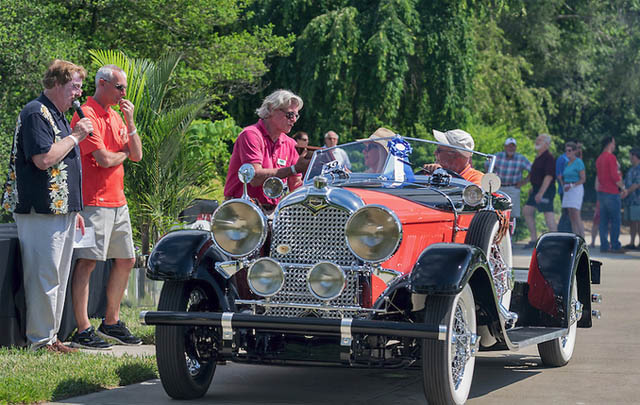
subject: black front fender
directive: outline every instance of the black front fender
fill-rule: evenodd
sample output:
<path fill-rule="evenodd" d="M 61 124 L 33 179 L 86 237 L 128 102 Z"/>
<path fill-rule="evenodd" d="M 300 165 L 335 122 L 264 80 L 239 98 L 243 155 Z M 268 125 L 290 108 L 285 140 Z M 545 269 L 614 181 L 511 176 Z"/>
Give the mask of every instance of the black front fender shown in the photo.
<path fill-rule="evenodd" d="M 481 249 L 469 245 L 450 243 L 438 243 L 429 246 L 421 253 L 410 275 L 410 285 L 412 293 L 425 294 L 453 295 L 459 293 L 469 281 L 473 272 L 480 267 L 488 274 L 485 255 Z"/>
<path fill-rule="evenodd" d="M 146 274 L 148 278 L 155 280 L 187 280 L 195 278 L 199 263 L 205 257 L 210 257 L 213 262 L 228 260 L 225 256 L 214 247 L 210 232 L 199 230 L 177 230 L 169 233 L 159 240 L 150 255 L 148 261 Z"/>

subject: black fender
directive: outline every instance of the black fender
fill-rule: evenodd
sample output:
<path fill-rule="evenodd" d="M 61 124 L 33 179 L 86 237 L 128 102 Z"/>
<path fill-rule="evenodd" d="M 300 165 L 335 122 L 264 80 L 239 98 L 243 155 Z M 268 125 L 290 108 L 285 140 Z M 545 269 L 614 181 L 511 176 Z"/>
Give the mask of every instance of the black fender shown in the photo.
<path fill-rule="evenodd" d="M 228 260 L 228 258 L 214 246 L 211 233 L 203 230 L 177 230 L 167 234 L 159 240 L 150 255 L 148 260 L 146 274 L 148 278 L 155 280 L 189 280 L 197 277 L 199 264 L 204 258 L 210 258 L 213 263 Z"/>
<path fill-rule="evenodd" d="M 204 286 L 216 297 L 221 311 L 231 311 L 231 306 L 225 294 L 225 290 L 236 289 L 215 270 L 215 263 L 230 260 L 213 243 L 211 233 L 203 230 L 177 230 L 167 234 L 159 240 L 150 255 L 148 260 L 146 273 L 147 277 L 154 280 L 173 281 L 182 281 L 198 283 Z"/>
<path fill-rule="evenodd" d="M 409 278 L 411 291 L 418 294 L 439 295 L 454 295 L 459 293 L 469 281 L 475 271 L 481 269 L 491 278 L 489 272 L 485 255 L 481 249 L 470 245 L 451 243 L 437 243 L 429 246 L 422 252 L 412 270 Z"/>
<path fill-rule="evenodd" d="M 589 259 L 587 244 L 582 237 L 571 233 L 553 232 L 542 235 L 536 244 L 529 268 L 527 296 L 523 298 L 523 304 L 529 307 L 521 308 L 519 312 L 523 310 L 527 313 L 526 322 L 527 326 L 568 327 L 571 310 L 571 283 L 575 275 L 579 300 L 583 306 L 582 316 L 578 323 L 578 327 L 591 327 L 592 323 L 591 312 L 591 263 Z"/>

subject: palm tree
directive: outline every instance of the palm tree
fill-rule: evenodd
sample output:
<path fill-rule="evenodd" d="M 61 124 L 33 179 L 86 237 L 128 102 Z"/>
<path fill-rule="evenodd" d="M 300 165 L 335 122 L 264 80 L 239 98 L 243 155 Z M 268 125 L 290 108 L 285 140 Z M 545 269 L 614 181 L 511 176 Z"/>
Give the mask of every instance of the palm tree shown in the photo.
<path fill-rule="evenodd" d="M 142 140 L 143 152 L 143 159 L 136 163 L 127 161 L 125 169 L 125 189 L 131 213 L 134 234 L 139 241 L 142 255 L 148 254 L 152 245 L 177 222 L 178 214 L 200 195 L 208 192 L 209 174 L 208 167 L 211 163 L 188 159 L 193 149 L 198 147 L 197 140 L 187 135 L 187 129 L 208 102 L 208 97 L 201 94 L 195 94 L 174 107 L 166 106 L 166 99 L 171 77 L 181 58 L 178 54 L 171 54 L 155 62 L 145 59 L 131 59 L 121 52 L 110 50 L 91 50 L 92 62 L 96 69 L 109 63 L 119 66 L 126 72 L 128 80 L 127 98 L 135 104 L 135 119 L 137 128 Z"/>

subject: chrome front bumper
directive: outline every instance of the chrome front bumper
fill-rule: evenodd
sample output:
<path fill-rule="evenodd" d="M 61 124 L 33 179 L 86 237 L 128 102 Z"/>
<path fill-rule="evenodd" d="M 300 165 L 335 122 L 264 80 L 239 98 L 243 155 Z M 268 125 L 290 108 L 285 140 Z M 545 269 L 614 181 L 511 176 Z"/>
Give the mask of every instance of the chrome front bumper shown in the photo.
<path fill-rule="evenodd" d="M 233 340 L 233 330 L 240 329 L 255 329 L 261 331 L 311 335 L 318 333 L 334 335 L 340 337 L 341 345 L 350 346 L 353 334 L 375 335 L 445 340 L 447 333 L 446 325 L 431 325 L 403 322 L 368 320 L 348 318 L 337 319 L 315 318 L 303 318 L 268 316 L 229 312 L 188 312 L 166 311 L 144 311 L 140 313 L 141 323 L 149 325 L 174 325 L 207 326 L 222 327 L 222 340 Z"/>

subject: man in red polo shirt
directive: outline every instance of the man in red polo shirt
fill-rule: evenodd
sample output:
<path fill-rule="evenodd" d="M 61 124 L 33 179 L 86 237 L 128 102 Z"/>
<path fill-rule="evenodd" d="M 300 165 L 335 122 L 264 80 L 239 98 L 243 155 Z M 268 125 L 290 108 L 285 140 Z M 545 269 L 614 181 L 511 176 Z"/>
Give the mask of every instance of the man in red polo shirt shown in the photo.
<path fill-rule="evenodd" d="M 310 159 L 300 158 L 295 148 L 297 143 L 287 135 L 298 119 L 299 113 L 303 106 L 302 98 L 287 90 L 277 90 L 265 98 L 260 108 L 255 111 L 260 118 L 256 124 L 244 128 L 235 142 L 225 183 L 224 194 L 226 199 L 242 197 L 243 189 L 237 175 L 239 169 L 242 164 L 249 163 L 253 165 L 255 170 L 255 177 L 247 186 L 248 195 L 269 211 L 279 200 L 266 197 L 262 190 L 262 185 L 267 178 L 274 176 L 287 180 L 289 189 L 293 190 L 301 185 L 301 173 L 306 172 Z"/>
<path fill-rule="evenodd" d="M 100 337 L 111 338 L 126 345 L 140 345 L 142 340 L 132 335 L 119 318 L 120 305 L 135 258 L 130 219 L 124 191 L 124 173 L 123 162 L 127 159 L 138 162 L 142 157 L 142 145 L 133 119 L 134 105 L 125 99 L 127 83 L 126 73 L 116 65 L 105 65 L 97 71 L 95 80 L 96 91 L 83 107 L 84 114 L 93 124 L 94 133 L 80 143 L 82 160 L 84 209 L 82 213 L 87 226 L 95 228 L 96 247 L 76 249 L 77 260 L 72 280 L 72 292 L 74 313 L 79 331 L 72 337 L 72 346 L 100 350 L 109 349 L 111 345 Z M 106 290 L 107 302 L 105 317 L 96 334 L 89 321 L 87 311 L 90 276 L 98 260 L 103 261 L 114 258 Z M 110 107 L 118 104 L 125 120 Z M 73 118 L 72 127 L 78 119 L 77 113 Z"/>
<path fill-rule="evenodd" d="M 600 219 L 599 230 L 601 243 L 600 248 L 601 252 L 620 253 L 625 253 L 621 246 L 619 239 L 621 220 L 621 198 L 626 198 L 626 193 L 625 186 L 620 171 L 618 162 L 613 152 L 616 146 L 614 136 L 607 136 L 602 141 L 602 152 L 596 161 L 598 199 L 600 207 Z M 608 237 L 610 231 L 610 245 Z"/>

